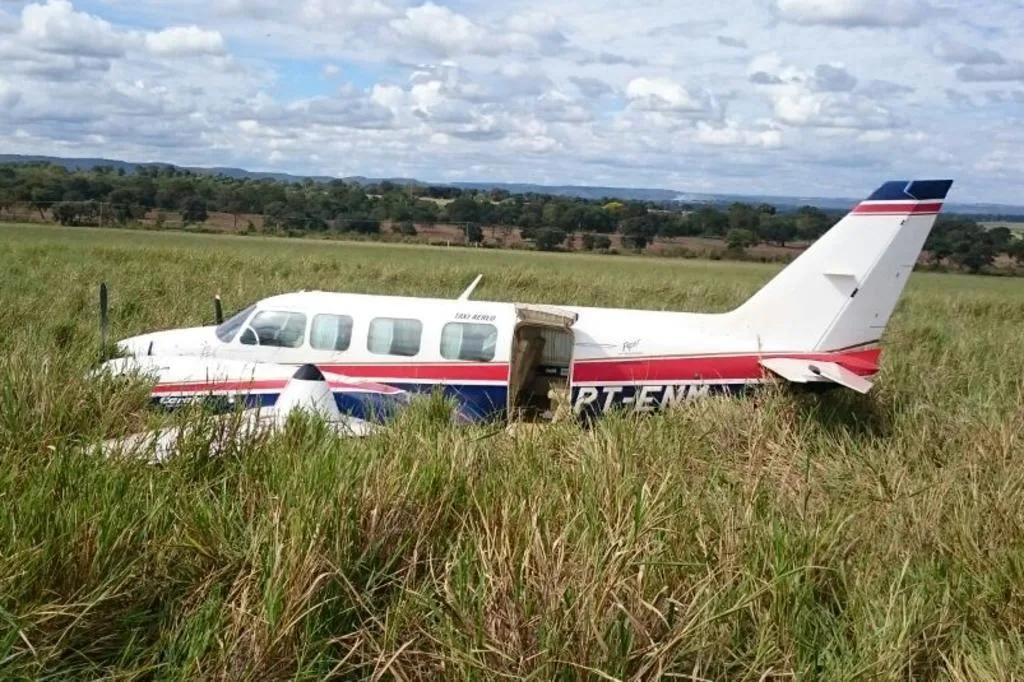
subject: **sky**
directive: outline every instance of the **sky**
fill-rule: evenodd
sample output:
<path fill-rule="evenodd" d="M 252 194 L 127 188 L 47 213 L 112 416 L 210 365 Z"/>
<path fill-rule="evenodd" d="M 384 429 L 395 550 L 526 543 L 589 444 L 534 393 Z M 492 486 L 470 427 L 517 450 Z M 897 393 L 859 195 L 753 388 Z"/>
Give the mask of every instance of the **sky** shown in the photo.
<path fill-rule="evenodd" d="M 0 153 L 84 156 L 332 176 L 413 177 L 427 181 L 495 181 L 667 188 L 687 192 L 860 197 L 888 179 L 954 178 L 951 201 L 1024 203 L 1024 0 L 735 0 L 723 2 L 680 0 L 427 0 L 0 0 Z"/>

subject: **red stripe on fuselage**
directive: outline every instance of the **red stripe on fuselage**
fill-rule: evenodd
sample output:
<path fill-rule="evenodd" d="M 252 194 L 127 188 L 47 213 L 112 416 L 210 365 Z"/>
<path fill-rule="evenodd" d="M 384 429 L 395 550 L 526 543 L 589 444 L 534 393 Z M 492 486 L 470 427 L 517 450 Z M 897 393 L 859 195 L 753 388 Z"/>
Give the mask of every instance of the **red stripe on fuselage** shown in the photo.
<path fill-rule="evenodd" d="M 927 214 L 936 214 L 941 211 L 943 204 L 939 202 L 915 203 L 894 203 L 881 202 L 877 203 L 862 203 L 855 207 L 852 212 L 855 214 L 875 214 L 894 215 Z"/>
<path fill-rule="evenodd" d="M 223 391 L 242 392 L 283 390 L 290 380 L 272 379 L 271 380 L 213 381 L 186 382 L 158 384 L 152 389 L 151 394 L 195 393 L 215 391 Z M 335 381 L 328 381 L 328 386 L 332 391 L 351 390 L 389 394 L 400 393 L 400 389 L 385 384 L 365 383 L 350 383 Z"/>
<path fill-rule="evenodd" d="M 784 353 L 723 355 L 657 358 L 639 358 L 579 361 L 574 363 L 572 381 L 577 382 L 635 382 L 650 381 L 741 380 L 762 378 L 766 372 L 758 362 L 762 358 L 781 357 L 837 362 L 858 375 L 868 376 L 878 372 L 879 348 L 872 348 L 826 353 Z M 441 383 L 456 383 L 460 381 L 481 381 L 508 382 L 509 365 L 501 363 L 485 364 L 320 365 L 323 371 L 358 377 L 372 377 L 400 382 L 435 381 Z M 283 389 L 289 380 L 274 379 L 270 380 L 194 382 L 159 384 L 152 390 L 154 394 L 218 391 L 254 391 Z M 399 390 L 385 384 L 328 382 L 332 390 L 346 389 L 385 392 Z"/>
<path fill-rule="evenodd" d="M 691 357 L 622 359 L 578 362 L 573 367 L 573 382 L 636 382 L 655 381 L 736 380 L 757 379 L 763 377 L 766 371 L 759 363 L 762 358 L 781 357 L 834 362 L 861 376 L 868 376 L 877 373 L 881 349 L 874 349 L 829 353 L 774 353 L 758 355 L 731 355 Z"/>
<path fill-rule="evenodd" d="M 276 390 L 281 389 L 287 384 L 287 380 L 273 379 L 274 380 L 218 381 L 207 381 L 185 382 L 158 384 L 152 390 L 152 394 L 171 393 L 187 393 L 213 391 L 234 391 L 243 390 L 247 391 Z"/>
<path fill-rule="evenodd" d="M 509 365 L 505 363 L 453 363 L 451 364 L 361 364 L 339 365 L 319 365 L 323 371 L 355 377 L 362 377 L 406 381 L 415 381 L 422 380 L 443 382 L 476 381 L 508 382 Z"/>

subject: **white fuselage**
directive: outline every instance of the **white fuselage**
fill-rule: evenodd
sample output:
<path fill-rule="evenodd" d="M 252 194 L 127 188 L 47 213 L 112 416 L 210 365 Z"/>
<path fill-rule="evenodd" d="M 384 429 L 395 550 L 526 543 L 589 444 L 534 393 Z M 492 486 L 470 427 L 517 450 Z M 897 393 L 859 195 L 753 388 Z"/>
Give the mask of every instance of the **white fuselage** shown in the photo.
<path fill-rule="evenodd" d="M 258 365 L 255 378 L 284 375 L 299 365 L 311 362 L 330 374 L 418 393 L 439 388 L 458 399 L 475 419 L 504 415 L 520 392 L 509 388 L 533 383 L 538 377 L 564 381 L 575 411 L 603 411 L 621 404 L 645 412 L 711 392 L 741 390 L 766 380 L 758 359 L 775 354 L 791 355 L 798 350 L 774 345 L 727 315 L 568 306 L 555 308 L 498 302 L 384 296 L 323 292 L 300 292 L 266 298 L 218 326 L 188 328 L 141 335 L 120 341 L 119 347 L 129 355 L 195 359 L 199 365 L 186 364 L 186 373 L 210 372 L 210 363 Z M 516 364 L 529 361 L 516 350 L 516 331 L 534 324 L 536 310 L 557 319 L 541 321 L 547 348 L 518 374 Z M 184 398 L 204 387 L 170 378 L 171 386 L 157 389 L 167 401 Z M 263 389 L 270 403 L 276 386 Z M 547 383 L 535 390 L 546 394 Z"/>

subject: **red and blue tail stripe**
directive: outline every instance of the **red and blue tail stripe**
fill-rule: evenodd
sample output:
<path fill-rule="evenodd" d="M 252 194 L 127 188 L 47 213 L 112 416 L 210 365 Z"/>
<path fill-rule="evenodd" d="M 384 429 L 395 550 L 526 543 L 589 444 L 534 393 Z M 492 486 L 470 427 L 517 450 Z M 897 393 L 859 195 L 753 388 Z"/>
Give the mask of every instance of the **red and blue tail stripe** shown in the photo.
<path fill-rule="evenodd" d="M 854 215 L 934 215 L 940 213 L 945 199 L 952 184 L 952 180 L 918 180 L 914 181 L 891 181 L 885 183 L 852 210 Z"/>

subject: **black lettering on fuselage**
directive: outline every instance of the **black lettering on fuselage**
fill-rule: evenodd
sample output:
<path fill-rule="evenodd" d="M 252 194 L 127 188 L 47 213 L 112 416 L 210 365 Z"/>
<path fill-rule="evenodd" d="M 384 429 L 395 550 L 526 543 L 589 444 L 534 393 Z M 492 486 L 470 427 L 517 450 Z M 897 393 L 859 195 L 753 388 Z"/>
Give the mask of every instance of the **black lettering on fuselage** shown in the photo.
<path fill-rule="evenodd" d="M 583 412 L 604 412 L 616 407 L 620 407 L 639 412 L 650 412 L 673 407 L 687 401 L 707 396 L 712 392 L 712 385 L 690 383 L 688 384 L 651 384 L 616 386 L 578 386 L 573 389 L 572 402 L 574 413 L 579 414 Z M 742 383 L 733 384 L 715 385 L 718 389 L 731 392 L 744 387 Z"/>

